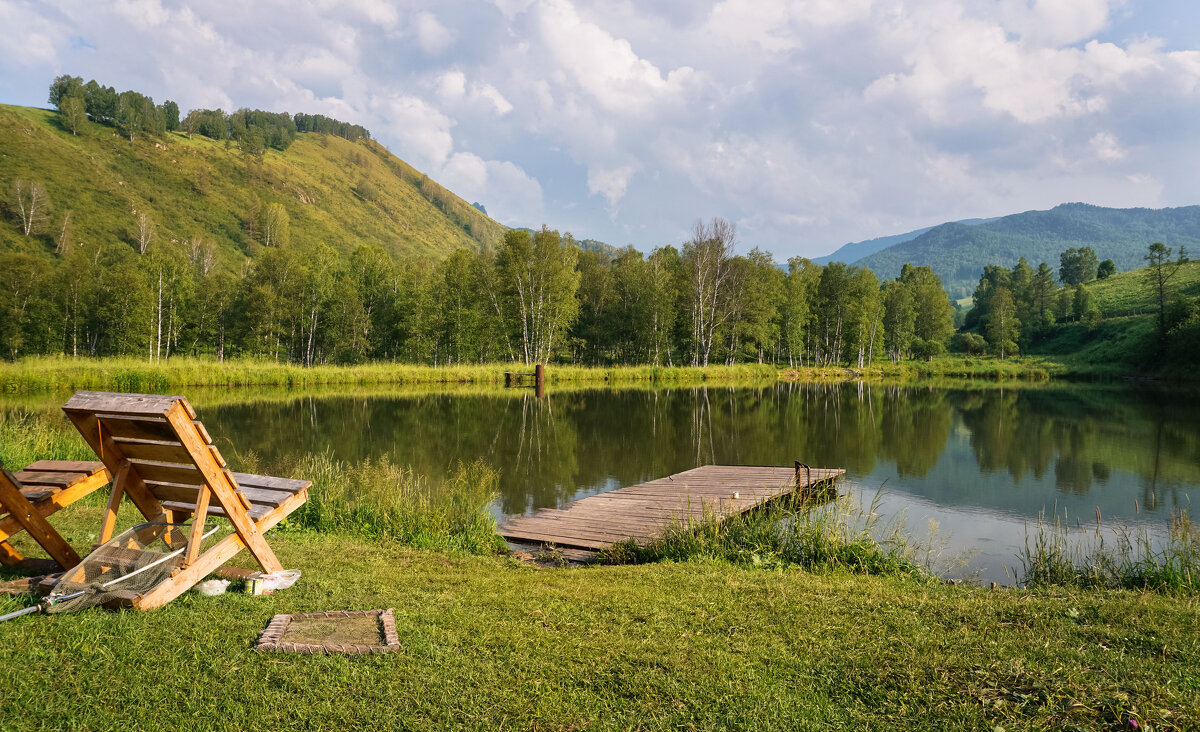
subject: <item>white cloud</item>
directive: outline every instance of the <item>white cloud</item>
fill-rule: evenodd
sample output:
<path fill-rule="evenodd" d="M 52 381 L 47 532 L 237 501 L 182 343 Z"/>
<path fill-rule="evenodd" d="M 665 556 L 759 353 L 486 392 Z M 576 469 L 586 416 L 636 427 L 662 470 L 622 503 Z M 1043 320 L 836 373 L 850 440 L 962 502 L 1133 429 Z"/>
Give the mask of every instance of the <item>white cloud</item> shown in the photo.
<path fill-rule="evenodd" d="M 451 45 L 455 39 L 454 34 L 441 23 L 435 15 L 429 12 L 419 12 L 416 17 L 417 35 L 418 43 L 422 50 L 431 55 L 439 55 L 445 52 Z"/>
<path fill-rule="evenodd" d="M 38 15 L 30 9 L 18 4 L 0 3 L 0 26 L 10 30 L 0 34 L 0 65 L 8 69 L 21 68 L 56 67 L 59 61 L 54 42 L 61 39 L 64 29 L 51 21 Z M 47 87 L 51 79 L 46 79 Z M 56 73 L 63 72 L 55 68 Z"/>
<path fill-rule="evenodd" d="M 363 124 L 395 152 L 507 223 L 551 226 L 645 248 L 680 241 L 694 218 L 720 215 L 742 223 L 745 247 L 762 245 L 779 255 L 819 254 L 830 245 L 967 216 L 1000 214 L 1075 200 L 1136 206 L 1200 202 L 1200 182 L 1185 151 L 1196 147 L 1200 114 L 1200 49 L 1141 5 L 1117 0 L 728 0 L 688 3 L 665 0 L 467 0 L 461 4 L 375 0 L 325 0 L 287 5 L 226 0 L 152 0 L 0 2 L 0 23 L 19 32 L 0 35 L 0 67 L 21 71 L 0 76 L 0 100 L 44 105 L 47 84 L 58 73 L 72 73 L 175 100 L 183 107 L 241 107 L 316 112 Z"/>
<path fill-rule="evenodd" d="M 632 114 L 642 112 L 672 96 L 679 94 L 694 71 L 685 66 L 672 70 L 665 77 L 655 65 L 637 55 L 628 41 L 618 38 L 596 25 L 582 19 L 574 7 L 565 0 L 545 0 L 540 7 L 539 19 L 541 40 L 549 50 L 563 81 L 569 80 L 600 103 L 607 113 Z"/>
<path fill-rule="evenodd" d="M 604 195 L 610 208 L 614 208 L 624 195 L 635 172 L 633 166 L 622 166 L 617 168 L 607 169 L 599 169 L 589 168 L 587 178 L 588 189 L 591 193 Z"/>
<path fill-rule="evenodd" d="M 503 223 L 514 225 L 535 225 L 542 220 L 545 214 L 542 188 L 539 183 L 518 166 L 508 161 L 484 160 L 475 154 L 459 152 L 453 155 L 441 170 L 439 178 L 443 185 L 468 201 L 478 201 L 485 205 L 491 217 Z"/>
<path fill-rule="evenodd" d="M 1116 136 L 1109 132 L 1099 132 L 1091 138 L 1090 144 L 1096 156 L 1101 160 L 1107 162 L 1112 162 L 1122 160 L 1127 157 L 1127 153 L 1121 146 Z"/>
<path fill-rule="evenodd" d="M 1109 25 L 1112 11 L 1124 4 L 1124 0 L 1034 0 L 1031 6 L 1028 0 L 1006 0 L 1002 3 L 1000 15 L 1007 27 L 1012 29 L 1026 43 L 1042 46 L 1059 47 L 1089 39 Z"/>
<path fill-rule="evenodd" d="M 474 93 L 481 99 L 485 100 L 492 105 L 499 116 L 504 116 L 513 110 L 513 106 L 494 86 L 486 84 L 481 84 L 474 88 Z"/>
<path fill-rule="evenodd" d="M 446 102 L 454 102 L 462 100 L 466 94 L 466 76 L 462 71 L 456 70 L 452 70 L 442 73 L 437 79 L 437 89 L 439 97 Z"/>
<path fill-rule="evenodd" d="M 488 108 L 502 118 L 513 110 L 513 106 L 501 92 L 489 83 L 483 82 L 473 82 L 469 84 L 465 73 L 457 69 L 444 72 L 437 76 L 434 84 L 438 97 L 444 104 L 453 106 L 462 103 Z"/>
<path fill-rule="evenodd" d="M 510 21 L 516 16 L 524 12 L 533 4 L 534 0 L 490 0 L 491 4 L 498 8 Z"/>
<path fill-rule="evenodd" d="M 454 122 L 422 99 L 403 95 L 372 99 L 372 110 L 386 127 L 376 133 L 389 136 L 400 141 L 400 149 L 394 151 L 420 167 L 427 168 L 440 168 L 450 156 L 454 146 L 451 132 Z"/>

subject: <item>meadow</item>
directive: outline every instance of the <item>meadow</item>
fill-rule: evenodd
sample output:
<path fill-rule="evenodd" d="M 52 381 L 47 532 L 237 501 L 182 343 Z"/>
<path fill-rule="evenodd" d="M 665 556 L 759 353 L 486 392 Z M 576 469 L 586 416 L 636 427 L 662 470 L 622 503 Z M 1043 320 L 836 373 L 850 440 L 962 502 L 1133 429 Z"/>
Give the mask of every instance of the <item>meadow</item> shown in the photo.
<path fill-rule="evenodd" d="M 270 534 L 283 565 L 303 570 L 297 587 L 272 595 L 185 596 L 159 611 L 141 613 L 88 610 L 76 614 L 23 617 L 0 626 L 0 716 L 6 728 L 96 729 L 153 727 L 184 718 L 193 729 L 371 728 L 376 729 L 493 728 L 592 729 L 758 728 L 1003 729 L 1192 728 L 1200 722 L 1200 604 L 1193 585 L 1130 589 L 1099 582 L 1062 581 L 1074 573 L 1042 574 L 1025 589 L 947 585 L 928 572 L 920 549 L 896 531 L 871 531 L 871 516 L 834 502 L 815 508 L 784 505 L 722 525 L 679 526 L 657 545 L 619 547 L 599 566 L 557 568 L 549 551 L 536 563 L 499 552 L 487 507 L 495 475 L 486 464 L 460 464 L 449 493 L 433 496 L 420 476 L 388 463 L 345 465 L 317 455 L 289 467 L 314 481 L 311 503 Z M 401 651 L 369 657 L 280 655 L 251 650 L 257 635 L 275 613 L 395 608 Z M 14 466 L 34 457 L 87 458 L 81 443 L 52 415 L 12 409 L 0 418 L 0 458 Z M 95 539 L 103 498 L 76 503 L 53 518 L 68 540 L 83 550 Z M 0 598 L 0 612 L 9 612 L 31 599 Z"/>

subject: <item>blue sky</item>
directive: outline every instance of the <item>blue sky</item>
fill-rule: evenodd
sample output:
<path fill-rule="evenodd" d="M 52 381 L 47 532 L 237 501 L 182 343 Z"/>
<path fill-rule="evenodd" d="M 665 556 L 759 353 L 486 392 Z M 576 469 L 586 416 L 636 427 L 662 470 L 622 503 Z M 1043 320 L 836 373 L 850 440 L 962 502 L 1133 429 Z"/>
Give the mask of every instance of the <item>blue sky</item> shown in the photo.
<path fill-rule="evenodd" d="M 391 150 L 506 224 L 550 227 L 643 250 L 684 241 L 694 219 L 722 216 L 738 224 L 740 250 L 761 246 L 779 258 L 822 255 L 845 243 L 956 219 L 1000 215 L 1076 200 L 1110 206 L 1174 206 L 1200 203 L 1200 3 L 1171 0 L 636 0 L 455 0 L 396 3 L 374 0 L 168 2 L 164 0 L 0 2 L 0 102 L 44 106 L 52 77 L 64 72 L 177 102 L 182 109 L 213 107 L 318 112 L 365 125 Z"/>

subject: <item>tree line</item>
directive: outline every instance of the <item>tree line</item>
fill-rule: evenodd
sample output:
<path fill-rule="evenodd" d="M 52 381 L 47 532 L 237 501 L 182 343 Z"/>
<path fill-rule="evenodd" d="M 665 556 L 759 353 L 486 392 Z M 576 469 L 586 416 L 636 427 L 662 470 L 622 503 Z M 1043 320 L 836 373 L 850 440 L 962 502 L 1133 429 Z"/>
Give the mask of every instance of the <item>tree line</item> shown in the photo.
<path fill-rule="evenodd" d="M 196 134 L 220 141 L 232 141 L 248 153 L 260 155 L 267 149 L 286 150 L 295 139 L 298 132 L 313 132 L 336 135 L 351 141 L 370 138 L 370 132 L 364 127 L 323 116 L 300 113 L 293 115 L 243 108 L 230 113 L 217 109 L 194 109 L 181 119 L 178 104 L 169 100 L 157 106 L 152 97 L 131 90 L 119 93 L 111 86 L 105 86 L 94 80 L 84 83 L 82 78 L 64 74 L 54 79 L 49 88 L 49 102 L 58 110 L 63 126 L 76 136 L 87 120 L 115 128 L 132 142 L 139 135 L 161 136 L 170 130 Z"/>
<path fill-rule="evenodd" d="M 953 309 L 937 276 L 927 267 L 906 267 L 898 279 L 883 283 L 868 269 L 835 263 L 823 267 L 796 256 L 782 269 L 766 251 L 735 254 L 736 233 L 733 224 L 718 219 L 696 225 L 688 241 L 643 254 L 630 247 L 613 251 L 582 251 L 571 236 L 549 229 L 508 231 L 498 246 L 480 251 L 459 249 L 444 259 L 395 257 L 380 247 L 363 245 L 346 257 L 322 243 L 265 248 L 234 275 L 216 268 L 216 245 L 197 237 L 184 242 L 151 241 L 145 248 L 116 243 L 68 247 L 53 260 L 14 251 L 0 256 L 0 342 L 8 359 L 34 354 L 82 356 L 134 355 L 157 361 L 179 355 L 246 356 L 306 364 L 386 360 L 439 365 L 501 361 L 676 365 L 759 362 L 796 366 L 870 365 L 877 359 L 929 358 L 945 349 L 953 332 Z"/>

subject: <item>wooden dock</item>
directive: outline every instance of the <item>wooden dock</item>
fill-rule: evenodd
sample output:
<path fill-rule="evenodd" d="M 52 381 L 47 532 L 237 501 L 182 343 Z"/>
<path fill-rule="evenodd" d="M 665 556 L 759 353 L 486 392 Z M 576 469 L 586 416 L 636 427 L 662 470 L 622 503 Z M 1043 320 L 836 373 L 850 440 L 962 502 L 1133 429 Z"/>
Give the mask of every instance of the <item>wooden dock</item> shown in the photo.
<path fill-rule="evenodd" d="M 670 476 L 581 499 L 559 509 L 540 509 L 533 516 L 512 516 L 500 526 L 498 533 L 508 541 L 521 544 L 552 544 L 570 551 L 572 558 L 577 559 L 627 539 L 647 543 L 659 538 L 671 524 L 709 516 L 723 519 L 743 513 L 779 497 L 797 492 L 810 493 L 827 487 L 846 471 L 839 469 L 706 465 Z"/>

